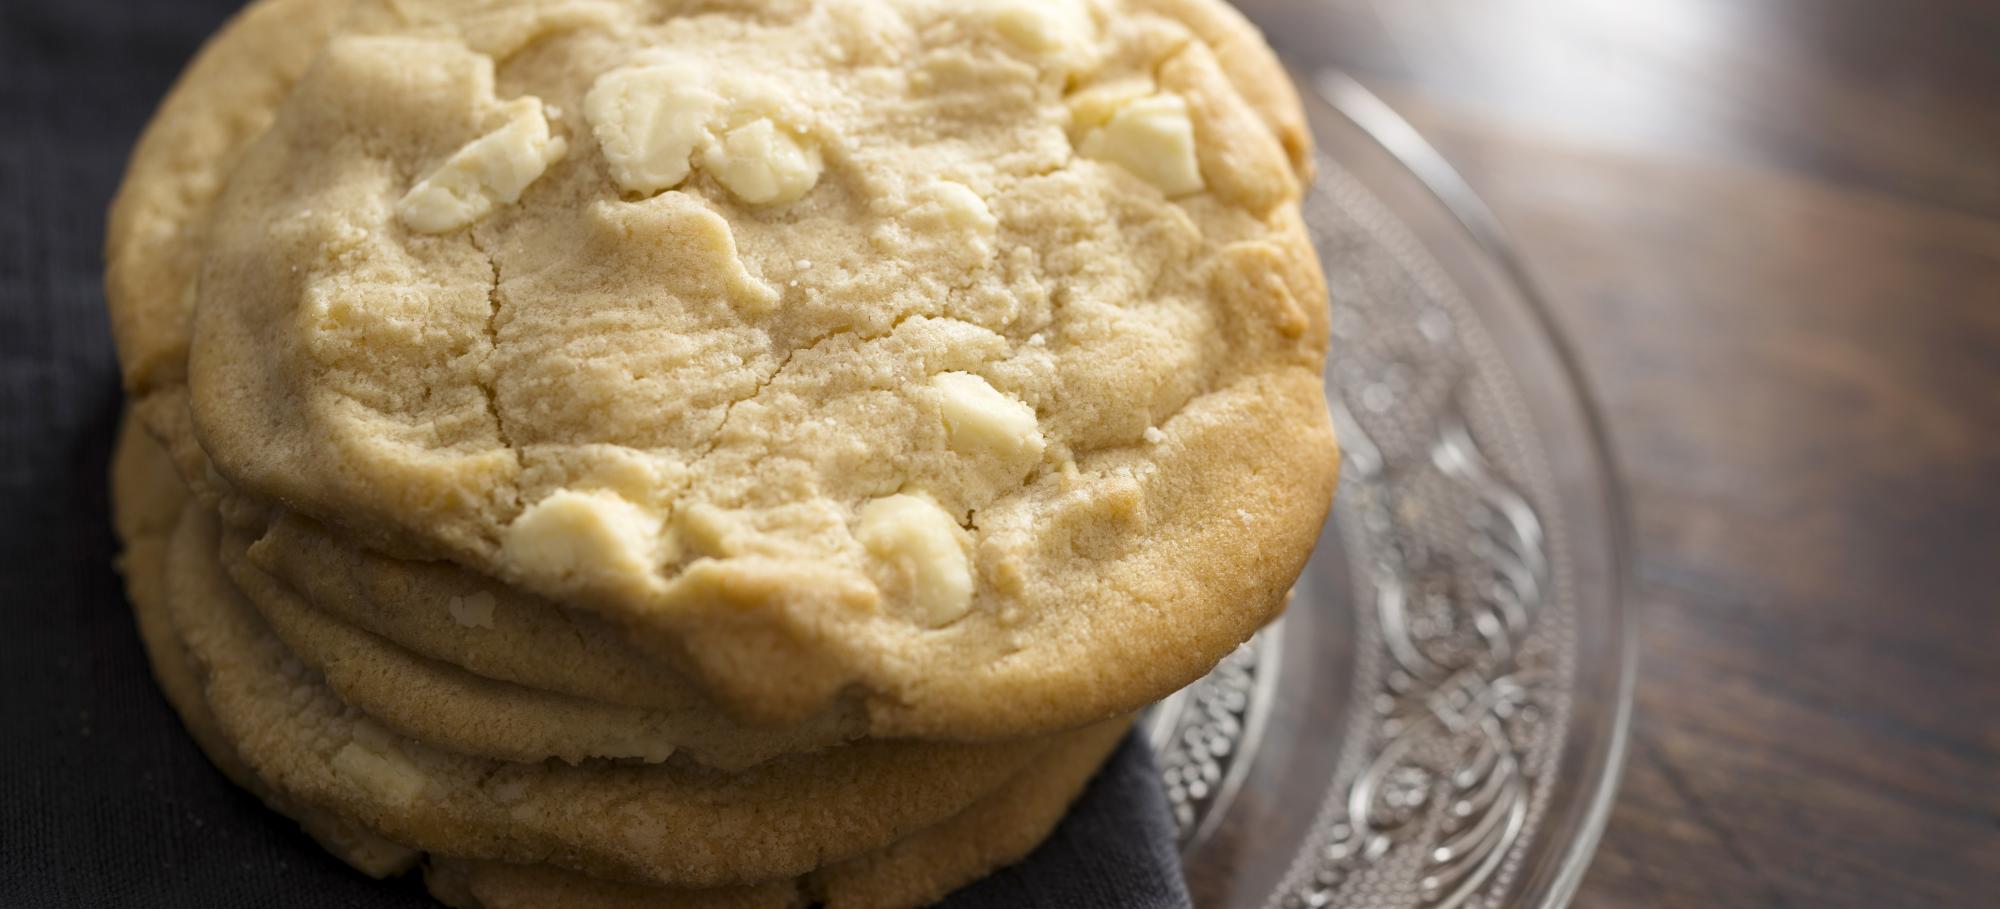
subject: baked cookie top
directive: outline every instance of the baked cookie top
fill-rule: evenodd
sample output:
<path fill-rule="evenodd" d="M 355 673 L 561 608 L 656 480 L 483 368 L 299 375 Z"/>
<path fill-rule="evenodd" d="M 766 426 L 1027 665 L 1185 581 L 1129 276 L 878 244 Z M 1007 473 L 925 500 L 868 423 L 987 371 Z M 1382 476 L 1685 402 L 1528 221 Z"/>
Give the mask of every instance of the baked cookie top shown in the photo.
<path fill-rule="evenodd" d="M 1067 726 L 1126 711 L 1195 677 L 1277 611 L 1325 515 L 1337 461 L 1318 380 L 1326 349 L 1323 284 L 1297 210 L 1310 150 L 1289 82 L 1254 31 L 1217 0 L 689 0 L 360 0 L 334 16 L 324 4 L 269 0 L 248 11 L 189 71 L 143 142 L 113 217 L 108 281 L 128 383 L 140 397 L 185 402 L 192 419 L 151 421 L 192 438 L 231 488 L 336 526 L 357 542 L 405 557 L 442 557 L 544 597 L 599 610 L 655 644 L 744 715 L 789 720 L 859 690 L 881 730 L 972 738 Z"/>

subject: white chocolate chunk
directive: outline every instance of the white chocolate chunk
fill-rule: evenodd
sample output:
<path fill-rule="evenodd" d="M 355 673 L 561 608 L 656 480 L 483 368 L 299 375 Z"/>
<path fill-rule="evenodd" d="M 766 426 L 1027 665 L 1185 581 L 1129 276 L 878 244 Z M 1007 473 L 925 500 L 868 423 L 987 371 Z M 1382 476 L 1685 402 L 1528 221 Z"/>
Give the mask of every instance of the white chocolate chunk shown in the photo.
<path fill-rule="evenodd" d="M 986 18 L 996 32 L 1012 44 L 1034 53 L 1047 53 L 1063 49 L 1087 36 L 1090 23 L 1082 8 L 1073 0 L 990 0 L 985 6 Z"/>
<path fill-rule="evenodd" d="M 407 804 L 415 800 L 425 787 L 425 777 L 408 758 L 401 753 L 390 736 L 366 721 L 355 724 L 353 739 L 336 751 L 328 761 L 332 769 L 377 796 L 399 804 Z"/>
<path fill-rule="evenodd" d="M 969 610 L 973 589 L 973 580 L 964 544 L 965 532 L 948 513 L 925 497 L 899 494 L 873 500 L 861 509 L 855 535 L 864 548 L 896 576 L 905 589 L 916 620 L 929 627 L 943 626 L 961 617 Z"/>
<path fill-rule="evenodd" d="M 699 66 L 682 60 L 615 69 L 599 78 L 585 98 L 585 113 L 619 185 L 628 192 L 647 196 L 680 185 L 697 163 L 733 194 L 751 205 L 786 203 L 802 197 L 816 184 L 823 166 L 818 148 L 780 125 L 769 116 L 782 102 L 769 85 L 752 77 L 713 77 Z"/>
<path fill-rule="evenodd" d="M 1118 108 L 1102 126 L 1086 133 L 1078 149 L 1084 156 L 1113 163 L 1135 174 L 1172 197 L 1201 191 L 1205 185 L 1200 172 L 1191 118 L 1184 98 L 1168 93 L 1158 93 L 1129 102 Z"/>
<path fill-rule="evenodd" d="M 1131 76 L 1099 83 L 1076 91 L 1065 99 L 1071 118 L 1070 128 L 1073 134 L 1082 135 L 1104 126 L 1119 109 L 1136 100 L 1153 94 L 1156 89 L 1152 79 L 1142 76 Z"/>
<path fill-rule="evenodd" d="M 767 118 L 759 118 L 731 130 L 719 140 L 709 144 L 702 158 L 702 167 L 743 201 L 755 205 L 792 202 L 801 197 L 815 185 L 821 172 L 822 162 L 817 150 L 780 129 Z"/>
<path fill-rule="evenodd" d="M 917 204 L 910 211 L 910 222 L 920 228 L 942 228 L 989 235 L 995 232 L 998 223 L 985 202 L 974 190 L 964 184 L 948 180 L 938 180 L 919 190 L 916 195 Z"/>
<path fill-rule="evenodd" d="M 1009 460 L 1040 458 L 1045 443 L 1038 426 L 1037 415 L 1032 407 L 993 388 L 983 377 L 963 372 L 947 372 L 935 375 L 930 383 L 940 394 L 940 414 L 945 426 L 950 447 L 963 454 L 990 453 Z"/>
<path fill-rule="evenodd" d="M 675 513 L 675 526 L 681 540 L 696 551 L 708 555 L 727 556 L 736 554 L 732 539 L 737 528 L 736 522 L 720 509 L 705 503 L 695 503 Z"/>
<path fill-rule="evenodd" d="M 530 96 L 511 101 L 507 124 L 467 144 L 412 187 L 397 204 L 397 214 L 411 229 L 425 233 L 443 233 L 462 228 L 487 216 L 497 204 L 511 204 L 567 150 L 563 138 L 551 136 L 540 99 Z"/>
<path fill-rule="evenodd" d="M 451 597 L 447 602 L 447 609 L 453 621 L 464 627 L 490 629 L 494 627 L 493 617 L 496 601 L 491 594 L 482 591 L 465 597 Z"/>
<path fill-rule="evenodd" d="M 610 165 L 613 178 L 628 192 L 649 195 L 679 185 L 689 174 L 693 153 L 709 141 L 709 123 L 723 105 L 723 99 L 707 87 L 703 71 L 689 62 L 673 62 L 612 70 L 599 78 L 585 97 L 584 112 Z"/>
<path fill-rule="evenodd" d="M 506 530 L 502 544 L 503 555 L 522 575 L 555 583 L 576 583 L 605 588 L 628 588 L 645 584 L 652 575 L 661 522 L 613 492 L 559 490 L 526 509 Z"/>

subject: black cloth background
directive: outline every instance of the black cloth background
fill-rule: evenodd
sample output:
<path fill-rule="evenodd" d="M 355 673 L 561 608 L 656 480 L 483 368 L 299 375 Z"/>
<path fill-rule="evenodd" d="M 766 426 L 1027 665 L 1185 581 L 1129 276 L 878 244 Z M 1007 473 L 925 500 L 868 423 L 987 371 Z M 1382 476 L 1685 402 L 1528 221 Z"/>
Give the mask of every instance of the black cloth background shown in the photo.
<path fill-rule="evenodd" d="M 0 907 L 267 907 L 393 907 L 430 905 L 414 880 L 374 883 L 329 858 L 291 824 L 230 785 L 198 752 L 154 687 L 116 574 L 105 481 L 108 454 L 121 403 L 100 282 L 103 216 L 131 146 L 158 99 L 201 42 L 238 5 L 232 0 L 0 0 Z M 1023 864 L 995 875 L 950 899 L 951 909 L 1170 909 L 1187 905 L 1169 819 L 1147 749 L 1129 740 L 1049 842 Z"/>

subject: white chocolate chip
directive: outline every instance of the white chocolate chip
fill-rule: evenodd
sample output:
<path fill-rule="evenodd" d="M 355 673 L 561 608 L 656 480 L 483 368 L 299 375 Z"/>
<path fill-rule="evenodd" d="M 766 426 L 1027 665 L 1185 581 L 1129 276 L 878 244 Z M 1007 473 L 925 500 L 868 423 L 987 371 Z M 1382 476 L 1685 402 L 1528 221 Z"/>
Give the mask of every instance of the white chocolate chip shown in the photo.
<path fill-rule="evenodd" d="M 1098 83 L 1076 91 L 1065 99 L 1070 115 L 1070 129 L 1073 135 L 1083 135 L 1105 125 L 1119 109 L 1134 101 L 1154 93 L 1156 89 L 1152 79 L 1142 76 L 1131 76 Z"/>
<path fill-rule="evenodd" d="M 1082 155 L 1116 164 L 1162 190 L 1169 198 L 1201 191 L 1205 186 L 1200 172 L 1193 129 L 1186 101 L 1176 94 L 1158 93 L 1120 105 L 1102 126 L 1088 131 L 1077 148 Z"/>
<path fill-rule="evenodd" d="M 712 78 L 704 69 L 684 60 L 615 69 L 600 77 L 585 98 L 585 112 L 618 184 L 628 192 L 647 196 L 677 186 L 686 179 L 696 162 L 742 201 L 755 205 L 793 202 L 814 187 L 824 166 L 817 147 L 775 122 L 770 114 L 778 105 L 768 87 L 750 78 Z"/>
<path fill-rule="evenodd" d="M 1157 445 L 1165 441 L 1167 437 L 1165 433 L 1156 426 L 1149 426 L 1142 435 L 1145 442 L 1149 444 Z"/>
<path fill-rule="evenodd" d="M 732 543 L 738 524 L 724 511 L 706 503 L 695 503 L 675 513 L 675 526 L 681 540 L 702 554 L 724 556 L 735 554 L 736 548 Z"/>
<path fill-rule="evenodd" d="M 923 187 L 916 195 L 917 204 L 911 211 L 911 222 L 919 227 L 932 228 L 943 228 L 989 235 L 997 229 L 997 222 L 984 200 L 972 189 L 964 184 L 948 180 L 938 180 Z"/>
<path fill-rule="evenodd" d="M 984 5 L 986 19 L 993 29 L 1007 41 L 1027 51 L 1044 54 L 1066 49 L 1087 37 L 1091 29 L 1091 22 L 1080 4 L 1072 0 L 989 0 Z"/>
<path fill-rule="evenodd" d="M 943 509 L 924 497 L 900 494 L 874 500 L 861 509 L 855 535 L 864 548 L 894 574 L 906 591 L 918 622 L 936 628 L 962 617 L 969 610 L 974 583 L 964 544 L 965 531 Z"/>
<path fill-rule="evenodd" d="M 951 448 L 963 454 L 991 453 L 1010 460 L 1039 458 L 1044 448 L 1044 440 L 1039 430 L 1036 413 L 1032 407 L 993 388 L 983 377 L 963 372 L 947 372 L 935 375 L 930 383 L 940 394 L 940 412 Z"/>
<path fill-rule="evenodd" d="M 611 167 L 613 178 L 628 192 L 647 195 L 679 185 L 688 176 L 692 154 L 709 140 L 708 124 L 724 103 L 720 96 L 708 88 L 702 69 L 688 62 L 669 62 L 653 65 L 615 69 L 601 76 L 586 95 L 583 110 Z"/>
<path fill-rule="evenodd" d="M 660 521 L 613 492 L 559 490 L 526 509 L 506 530 L 502 545 L 503 555 L 523 575 L 553 583 L 578 583 L 601 587 L 629 587 L 645 583 L 653 571 L 655 554 L 660 545 Z"/>
<path fill-rule="evenodd" d="M 490 629 L 494 627 L 493 617 L 496 601 L 492 594 L 481 591 L 465 597 L 451 597 L 447 602 L 447 610 L 453 620 L 462 627 Z"/>
<path fill-rule="evenodd" d="M 389 735 L 364 721 L 356 724 L 353 731 L 353 739 L 340 747 L 328 761 L 332 769 L 377 796 L 399 804 L 407 804 L 415 800 L 425 787 L 425 777 L 408 758 L 403 755 Z"/>
<path fill-rule="evenodd" d="M 561 137 L 552 137 L 539 98 L 524 97 L 511 102 L 507 124 L 467 144 L 413 186 L 396 205 L 397 214 L 411 229 L 425 233 L 443 233 L 461 228 L 484 218 L 498 204 L 516 203 L 524 190 L 566 153 L 566 144 Z"/>
<path fill-rule="evenodd" d="M 759 118 L 731 130 L 719 141 L 710 143 L 702 157 L 702 166 L 735 195 L 745 202 L 755 205 L 787 203 L 799 199 L 815 185 L 821 172 L 822 163 L 818 150 L 780 129 L 769 118 Z"/>

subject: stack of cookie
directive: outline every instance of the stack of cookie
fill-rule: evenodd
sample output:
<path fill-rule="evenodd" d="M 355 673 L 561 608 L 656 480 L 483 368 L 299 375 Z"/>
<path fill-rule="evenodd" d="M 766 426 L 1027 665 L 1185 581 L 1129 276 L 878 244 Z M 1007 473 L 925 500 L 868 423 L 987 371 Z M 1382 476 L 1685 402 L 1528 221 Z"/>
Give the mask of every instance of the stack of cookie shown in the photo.
<path fill-rule="evenodd" d="M 132 409 L 113 472 L 127 582 L 160 685 L 212 760 L 359 870 L 382 877 L 420 864 L 436 896 L 456 906 L 916 906 L 1020 857 L 1046 835 L 1143 706 L 1199 676 L 1278 612 L 1325 515 L 1337 460 L 1319 380 L 1325 354 L 1324 288 L 1297 209 L 1311 154 L 1291 86 L 1255 31 L 1216 0 L 354 0 L 258 0 L 210 43 L 166 100 L 134 156 L 109 229 L 107 289 Z"/>

